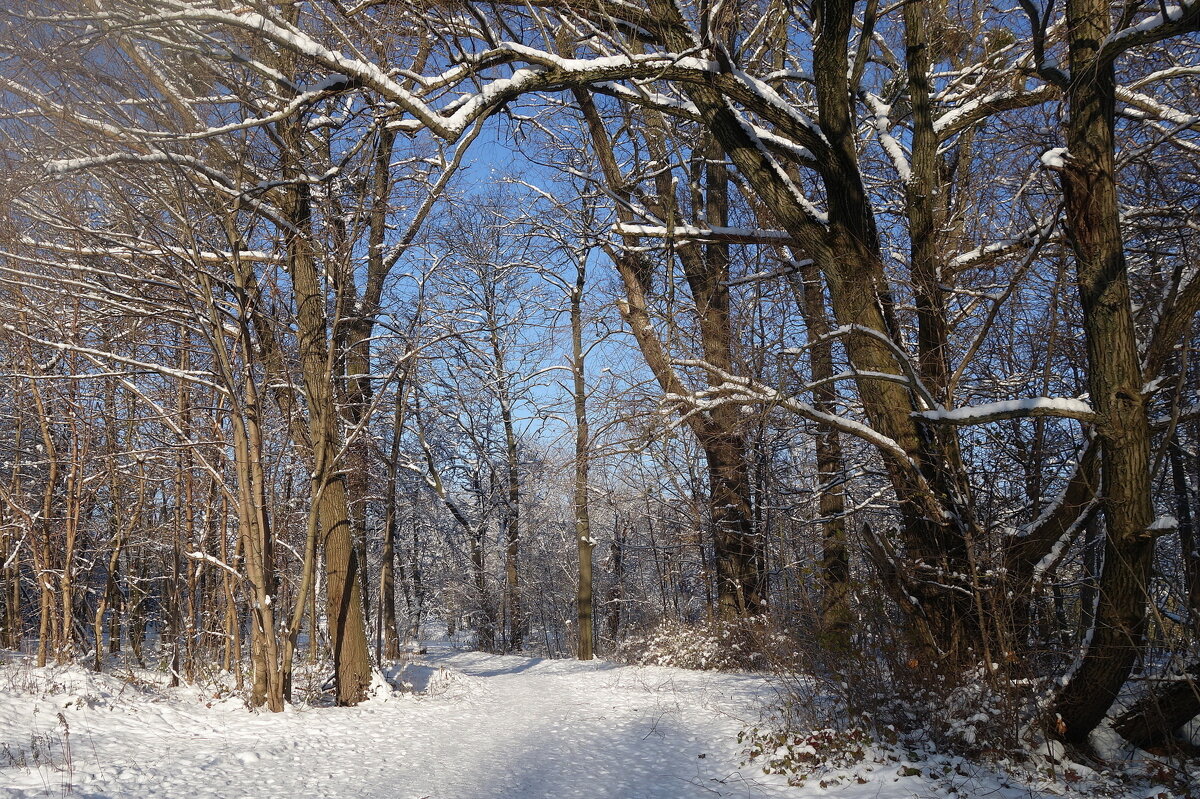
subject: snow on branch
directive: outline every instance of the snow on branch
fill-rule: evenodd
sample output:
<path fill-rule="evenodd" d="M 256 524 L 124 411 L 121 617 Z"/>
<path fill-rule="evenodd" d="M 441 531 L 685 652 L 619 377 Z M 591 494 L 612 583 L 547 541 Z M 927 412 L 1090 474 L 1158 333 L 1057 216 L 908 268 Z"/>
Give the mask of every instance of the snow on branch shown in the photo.
<path fill-rule="evenodd" d="M 1127 50 L 1140 45 L 1156 42 L 1170 37 L 1200 30 L 1200 0 L 1182 0 L 1181 5 L 1168 5 L 1164 2 L 1159 4 L 1159 13 L 1149 16 L 1138 23 L 1114 32 L 1102 42 L 1098 60 L 1102 62 L 1111 61 Z"/>
<path fill-rule="evenodd" d="M 137 257 L 144 258 L 162 258 L 167 257 L 183 259 L 189 262 L 220 263 L 228 263 L 236 257 L 243 260 L 267 263 L 284 263 L 286 259 L 282 254 L 253 250 L 239 251 L 235 253 L 228 251 L 223 252 L 196 250 L 183 247 L 161 247 L 154 245 L 147 245 L 147 249 L 141 249 L 131 246 L 114 246 L 108 247 L 75 245 L 67 243 L 35 240 L 23 235 L 19 240 L 22 245 L 32 248 L 68 254 L 78 257 L 109 257 L 121 259 Z"/>
<path fill-rule="evenodd" d="M 788 276 L 814 263 L 810 258 L 798 261 L 789 261 L 778 269 L 761 271 L 725 281 L 726 287 L 731 287 L 763 281 Z"/>
<path fill-rule="evenodd" d="M 1058 88 L 1051 84 L 1043 84 L 1031 90 L 1019 89 L 1006 89 L 987 96 L 966 102 L 952 108 L 935 120 L 934 127 L 939 139 L 943 141 L 976 123 L 999 112 L 1035 106 L 1057 97 L 1059 93 Z"/>
<path fill-rule="evenodd" d="M 1190 129 L 1194 131 L 1200 131 L 1200 115 L 1186 113 L 1165 105 L 1154 98 L 1142 93 L 1123 87 L 1116 87 L 1116 97 L 1137 112 L 1131 112 L 1130 108 L 1124 111 L 1126 116 L 1149 117 L 1165 121 L 1174 125 L 1179 129 Z"/>
<path fill-rule="evenodd" d="M 652 108 L 673 116 L 698 121 L 702 118 L 700 112 L 695 104 L 686 99 L 651 90 L 647 85 L 639 83 L 629 86 L 615 82 L 599 82 L 592 85 L 594 91 L 618 98 L 634 104 Z M 766 146 L 786 154 L 800 163 L 813 163 L 816 159 L 811 148 L 789 137 L 755 123 L 751 120 L 742 120 Z M 806 135 L 805 140 L 811 144 L 815 137 Z"/>
<path fill-rule="evenodd" d="M 1089 423 L 1095 421 L 1096 415 L 1090 405 L 1082 400 L 1071 398 L 1035 397 L 1015 400 L 1000 401 L 950 410 L 938 410 L 915 412 L 915 416 L 929 421 L 960 426 L 980 424 L 1008 419 L 1042 417 L 1067 418 Z"/>
<path fill-rule="evenodd" d="M 770 387 L 744 377 L 733 375 L 704 361 L 690 360 L 675 360 L 673 365 L 701 368 L 723 381 L 721 385 L 684 396 L 667 394 L 663 401 L 666 406 L 681 406 L 693 412 L 710 410 L 724 403 L 747 404 L 763 404 L 782 408 L 811 421 L 828 426 L 861 439 L 903 462 L 912 465 L 911 459 L 898 442 L 882 433 L 855 420 L 818 410 L 814 405 L 784 394 Z"/>
<path fill-rule="evenodd" d="M 469 59 L 466 69 L 453 68 L 443 79 L 451 86 L 478 76 L 481 70 L 515 62 L 529 64 L 513 68 L 508 75 L 486 81 L 477 91 L 458 97 L 439 108 L 429 104 L 371 61 L 347 56 L 295 28 L 246 9 L 228 11 L 208 6 L 194 6 L 165 0 L 170 9 L 133 20 L 138 25 L 157 26 L 173 23 L 207 23 L 249 32 L 285 50 L 301 55 L 330 72 L 346 77 L 346 85 L 368 89 L 393 102 L 415 119 L 391 125 L 406 130 L 427 129 L 446 141 L 456 141 L 474 121 L 521 94 L 595 82 L 641 78 L 710 79 L 721 73 L 718 63 L 675 53 L 628 54 L 581 59 L 567 58 L 514 42 L 504 42 Z M 799 128 L 801 119 L 792 111 L 787 118 Z"/>
<path fill-rule="evenodd" d="M 902 145 L 890 132 L 892 122 L 890 118 L 891 108 L 879 97 L 870 93 L 865 93 L 865 100 L 872 112 L 871 123 L 879 138 L 880 143 L 890 158 L 902 182 L 907 184 L 912 178 L 912 173 L 908 158 Z"/>
<path fill-rule="evenodd" d="M 166 165 L 188 170 L 192 176 L 215 190 L 225 193 L 261 213 L 275 224 L 287 230 L 294 229 L 289 221 L 268 204 L 246 193 L 240 183 L 211 167 L 209 162 L 193 156 L 162 151 L 156 151 L 144 154 L 125 152 L 117 152 L 99 156 L 52 160 L 45 165 L 49 175 L 60 175 L 77 171 L 128 163 Z"/>
<path fill-rule="evenodd" d="M 198 561 L 208 563 L 224 570 L 231 574 L 239 580 L 243 580 L 243 575 L 223 561 L 207 553 L 197 551 L 195 552 L 188 552 L 184 554 L 189 558 Z"/>
<path fill-rule="evenodd" d="M 23 331 L 13 324 L 0 324 L 0 329 L 18 336 L 35 344 L 60 351 L 77 353 L 89 358 L 93 357 L 122 364 L 141 371 L 159 374 L 186 382 L 207 387 L 225 396 L 229 395 L 228 388 L 201 377 L 210 373 L 179 369 L 122 356 L 114 353 L 68 343 L 46 340 Z"/>
<path fill-rule="evenodd" d="M 891 352 L 899 368 L 903 371 L 909 385 L 928 409 L 942 409 L 920 377 L 909 356 L 900 345 L 883 332 L 861 325 L 843 325 L 822 336 L 823 340 L 847 336 L 853 334 L 866 335 L 880 342 Z M 855 372 L 866 375 L 867 371 L 859 371 L 856 367 Z"/>
<path fill-rule="evenodd" d="M 1084 509 L 1053 543 L 1045 554 L 1033 567 L 1031 577 L 1033 584 L 1040 586 L 1045 580 L 1056 568 L 1067 554 L 1070 548 L 1091 517 L 1093 512 L 1099 505 L 1099 498 L 1094 496 L 1089 501 Z M 1052 513 L 1053 506 L 1046 511 Z"/>
<path fill-rule="evenodd" d="M 1057 226 L 1058 218 L 1057 213 L 1048 218 L 1042 219 L 1013 238 L 992 242 L 959 254 L 950 259 L 948 266 L 952 269 L 960 269 L 980 263 L 994 257 L 1000 257 L 1019 250 L 1027 249 L 1046 237 Z"/>
<path fill-rule="evenodd" d="M 679 225 L 667 226 L 618 223 L 613 228 L 616 235 L 740 244 L 789 245 L 795 243 L 787 231 L 715 226 L 701 227 L 690 225 Z"/>

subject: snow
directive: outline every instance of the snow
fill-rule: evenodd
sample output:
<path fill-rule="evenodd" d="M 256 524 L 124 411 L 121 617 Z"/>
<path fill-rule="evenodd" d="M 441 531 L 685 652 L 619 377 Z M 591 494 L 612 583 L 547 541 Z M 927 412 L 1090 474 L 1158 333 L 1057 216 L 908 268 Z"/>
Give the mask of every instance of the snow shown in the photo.
<path fill-rule="evenodd" d="M 793 239 L 787 231 L 740 227 L 710 226 L 702 228 L 694 225 L 678 224 L 671 226 L 617 223 L 614 227 L 614 232 L 618 235 L 664 238 L 695 239 L 735 239 L 741 241 L 772 243 L 789 243 Z"/>
<path fill-rule="evenodd" d="M 1107 46 L 1138 35 L 1148 33 L 1182 19 L 1185 13 L 1195 4 L 1195 0 L 1185 3 L 1186 7 L 1178 5 L 1160 6 L 1166 14 L 1160 13 L 1153 15 L 1134 25 L 1122 29 L 1109 36 L 1104 42 L 1102 46 Z"/>
<path fill-rule="evenodd" d="M 1067 158 L 1069 157 L 1067 148 L 1063 147 L 1057 147 L 1044 152 L 1040 157 L 1041 163 L 1048 168 L 1053 169 L 1061 169 L 1065 168 Z"/>
<path fill-rule="evenodd" d="M 804 114 L 792 103 L 787 101 L 776 92 L 767 81 L 761 80 L 740 69 L 734 68 L 733 73 L 736 78 L 753 93 L 781 113 L 808 130 L 816 139 L 824 141 L 824 136 L 818 124 Z"/>
<path fill-rule="evenodd" d="M 349 79 L 344 75 L 337 73 L 331 73 L 320 81 L 308 86 L 304 87 L 303 93 L 318 93 L 328 91 L 333 91 L 342 90 L 348 87 L 350 83 Z"/>
<path fill-rule="evenodd" d="M 997 241 L 980 246 L 951 258 L 948 265 L 951 269 L 957 270 L 987 258 L 993 255 L 1001 254 L 1014 249 L 1028 247 L 1047 237 L 1052 233 L 1057 222 L 1054 216 L 1047 219 L 1042 219 L 1036 224 L 1028 228 L 1016 237 Z M 1003 296 L 1004 292 L 998 292 L 999 296 Z"/>
<path fill-rule="evenodd" d="M 375 674 L 368 700 L 354 709 L 294 704 L 279 714 L 250 711 L 218 678 L 207 687 L 166 688 L 162 674 L 138 668 L 97 675 L 74 665 L 33 669 L 25 658 L 0 666 L 0 797 L 88 796 L 94 799 L 181 796 L 191 799 L 323 797 L 477 799 L 587 797 L 591 799 L 691 799 L 695 797 L 901 799 L 955 795 L 1034 799 L 1056 795 L 1087 795 L 1033 774 L 1010 774 L 931 751 L 868 744 L 862 761 L 846 760 L 812 775 L 804 785 L 789 786 L 785 775 L 763 773 L 762 759 L 746 764 L 747 743 L 738 743 L 739 733 L 760 727 L 780 698 L 770 678 L 764 676 L 460 652 L 444 646 Z M 792 737 L 797 752 L 831 732 L 827 729 Z"/>
<path fill-rule="evenodd" d="M 1060 563 L 1077 536 L 1090 517 L 1090 513 L 1084 512 L 1079 514 L 1073 523 L 1061 534 L 1042 558 L 1034 567 L 1031 576 L 1034 585 L 1041 585 L 1047 574 Z M 1039 521 L 1048 517 L 1057 503 L 1052 503 L 1039 517 Z M 1024 535 L 1028 535 L 1029 531 L 1038 525 L 1036 523 L 1025 529 Z M 1089 508 L 1098 500 L 1094 499 L 1089 504 Z"/>
<path fill-rule="evenodd" d="M 1089 404 L 1083 400 L 1072 398 L 1033 397 L 1024 399 L 1001 401 L 947 410 L 935 410 L 920 412 L 916 415 L 928 420 L 955 423 L 980 423 L 1018 417 L 1047 416 L 1065 418 L 1072 418 L 1088 421 L 1094 418 L 1094 412 Z"/>
<path fill-rule="evenodd" d="M 890 118 L 891 108 L 878 97 L 867 92 L 866 99 L 872 111 L 872 124 L 876 131 L 880 142 L 891 160 L 902 182 L 908 184 L 912 179 L 912 171 L 902 146 L 890 132 L 892 122 Z"/>
<path fill-rule="evenodd" d="M 282 714 L 249 712 L 236 699 L 193 688 L 148 688 L 115 675 L 89 673 L 77 667 L 37 669 L 15 664 L 0 669 L 0 751 L 28 751 L 33 738 L 55 745 L 63 739 L 61 713 L 68 727 L 71 772 L 63 771 L 64 757 L 53 745 L 42 766 L 13 767 L 9 758 L 0 758 L 0 797 L 57 796 L 68 781 L 81 796 L 126 798 L 188 795 L 189 799 L 213 797 L 444 797 L 451 799 L 518 797 L 671 797 L 716 796 L 767 797 L 791 795 L 782 778 L 763 775 L 756 766 L 741 767 L 737 732 L 758 718 L 759 701 L 774 695 L 765 678 L 655 667 L 624 667 L 601 661 L 585 663 L 436 650 L 422 662 L 391 670 L 392 683 L 407 683 L 408 691 L 395 693 L 377 674 L 370 700 L 356 708 L 292 706 Z"/>

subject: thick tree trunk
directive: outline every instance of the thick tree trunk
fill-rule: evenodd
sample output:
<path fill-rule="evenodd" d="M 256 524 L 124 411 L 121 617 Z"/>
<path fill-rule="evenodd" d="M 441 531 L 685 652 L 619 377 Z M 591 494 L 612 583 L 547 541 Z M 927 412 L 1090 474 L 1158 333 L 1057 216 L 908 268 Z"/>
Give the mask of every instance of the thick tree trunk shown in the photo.
<path fill-rule="evenodd" d="M 364 699 L 370 682 L 370 662 L 358 571 L 361 567 L 355 548 L 344 475 L 336 461 L 341 447 L 340 423 L 332 383 L 326 299 L 312 246 L 309 192 L 306 184 L 298 180 L 286 194 L 285 211 L 295 230 L 287 236 L 288 259 L 295 297 L 301 367 L 306 398 L 313 462 L 312 492 L 320 542 L 325 556 L 326 576 L 326 611 L 335 669 L 336 700 L 339 705 L 354 705 Z M 286 179 L 294 180 L 300 176 L 298 161 L 303 152 L 300 122 L 292 121 L 281 125 Z"/>
<path fill-rule="evenodd" d="M 1096 431 L 1102 451 L 1102 505 L 1107 531 L 1095 619 L 1082 660 L 1055 699 L 1053 725 L 1065 741 L 1084 745 L 1090 732 L 1102 720 L 1131 671 L 1145 638 L 1148 589 L 1154 542 L 1147 529 L 1153 520 L 1150 487 L 1150 431 L 1124 254 L 1117 200 L 1114 128 L 1115 80 L 1111 63 L 1099 61 L 1098 50 L 1111 28 L 1109 4 L 1103 0 L 1069 0 L 1067 4 L 1071 82 L 1068 91 L 1068 160 L 1062 175 L 1068 234 L 1075 257 L 1088 357 L 1090 397 L 1097 414 Z"/>
<path fill-rule="evenodd" d="M 705 453 L 709 477 L 709 506 L 716 559 L 718 616 L 729 622 L 765 610 L 765 574 L 762 561 L 762 547 L 754 528 L 750 473 L 739 407 L 724 404 L 711 411 L 709 429 L 698 436 Z M 692 245 L 677 248 L 695 304 L 705 361 L 727 375 L 733 372 L 734 337 L 730 315 L 728 244 L 706 244 L 702 252 Z M 724 228 L 728 223 L 729 177 L 724 154 L 718 143 L 708 137 L 698 151 L 704 162 L 703 197 L 707 224 Z M 709 378 L 710 385 L 719 385 L 724 378 L 713 373 Z"/>
<path fill-rule="evenodd" d="M 1195 663 L 1186 669 L 1184 675 L 1159 682 L 1152 687 L 1147 695 L 1137 702 L 1116 720 L 1113 728 L 1127 740 L 1139 748 L 1146 749 L 1170 744 L 1175 733 L 1200 712 L 1200 663 Z"/>
<path fill-rule="evenodd" d="M 852 95 L 845 66 L 853 17 L 853 0 L 825 0 L 814 6 L 820 32 L 813 48 L 820 127 L 829 143 L 827 157 L 820 166 L 828 203 L 827 249 L 835 258 L 814 257 L 829 282 L 831 300 L 839 323 L 875 332 L 848 336 L 846 346 L 853 365 L 861 372 L 903 374 L 903 368 L 884 340 L 899 341 L 874 217 L 858 165 Z M 911 416 L 921 402 L 913 388 L 891 381 L 860 377 L 856 384 L 871 424 L 900 445 L 916 468 L 885 455 L 885 463 L 900 505 L 910 584 L 903 588 L 918 600 L 921 618 L 940 652 L 961 655 L 981 649 L 981 622 L 967 575 L 972 574 L 966 545 L 970 522 L 967 495 L 956 489 L 955 470 Z M 919 316 L 925 341 L 924 363 L 936 375 L 945 356 L 942 321 L 933 319 L 937 311 L 936 285 L 931 285 L 935 254 L 914 240 L 914 276 L 925 300 Z M 914 132 L 918 171 L 908 197 L 910 215 L 918 225 L 933 226 L 932 186 L 925 185 L 934 170 L 931 131 L 919 118 Z M 910 36 L 910 79 L 915 82 L 914 113 L 922 110 L 922 88 L 929 69 L 921 56 L 925 50 L 920 28 Z"/>
<path fill-rule="evenodd" d="M 342 366 L 345 396 L 343 411 L 350 430 L 358 431 L 369 411 L 374 391 L 371 379 L 371 346 L 383 284 L 389 270 L 385 252 L 392 181 L 391 164 L 396 134 L 384 127 L 379 130 L 373 158 L 365 280 L 359 292 L 352 267 L 341 276 L 343 284 L 338 292 L 338 329 L 331 331 L 335 358 Z M 371 449 L 368 437 L 360 431 L 349 444 L 346 456 L 346 490 L 354 545 L 359 563 L 360 588 L 366 619 L 370 617 L 369 605 L 370 589 L 367 565 L 368 542 L 367 519 Z"/>
<path fill-rule="evenodd" d="M 918 369 L 922 381 L 935 402 L 948 407 L 951 403 L 950 334 L 948 309 L 945 302 L 950 279 L 943 253 L 949 250 L 943 234 L 946 203 L 951 195 L 946 184 L 935 126 L 931 87 L 932 49 L 928 3 L 911 2 L 904 5 L 908 94 L 912 109 L 911 176 L 905 185 L 907 214 L 909 220 L 910 262 L 917 319 Z M 971 486 L 962 462 L 957 428 L 951 425 L 939 425 L 920 432 L 927 438 L 923 446 L 929 453 L 927 469 L 935 474 L 930 481 L 954 498 L 957 513 L 972 514 Z M 973 518 L 961 520 L 962 531 L 977 528 Z M 954 549 L 966 549 L 955 534 L 952 543 Z M 962 559 L 953 566 L 970 568 L 964 552 Z"/>
<path fill-rule="evenodd" d="M 698 81 L 683 87 L 707 127 L 779 224 L 790 234 L 800 257 L 813 258 L 826 277 L 837 322 L 851 330 L 845 340 L 847 352 L 858 373 L 856 385 L 872 427 L 895 442 L 907 457 L 884 453 L 884 462 L 896 494 L 904 522 L 902 530 L 911 579 L 903 589 L 921 601 L 912 622 L 925 628 L 932 643 L 930 657 L 979 650 L 981 627 L 972 585 L 958 585 L 961 576 L 971 574 L 966 542 L 970 531 L 970 515 L 961 503 L 965 501 L 946 481 L 947 470 L 912 416 L 920 401 L 913 387 L 904 385 L 905 370 L 889 343 L 898 339 L 870 202 L 857 165 L 856 131 L 847 72 L 848 37 L 853 23 L 853 3 L 848 0 L 828 0 L 814 6 L 818 29 L 814 42 L 814 72 L 822 141 L 812 142 L 821 152 L 818 162 L 828 200 L 828 223 L 800 199 L 796 187 L 767 155 L 717 86 Z M 695 46 L 686 23 L 670 0 L 649 0 L 666 46 L 683 51 Z M 894 374 L 897 379 L 882 380 L 873 374 Z M 946 589 L 948 578 L 956 584 Z"/>
<path fill-rule="evenodd" d="M 734 432 L 724 436 L 707 436 L 701 440 L 708 466 L 709 484 L 709 508 L 713 529 L 714 550 L 716 559 L 718 615 L 722 620 L 731 621 L 765 611 L 765 601 L 760 549 L 757 545 L 749 501 L 750 489 L 749 470 L 746 462 L 744 437 Z"/>

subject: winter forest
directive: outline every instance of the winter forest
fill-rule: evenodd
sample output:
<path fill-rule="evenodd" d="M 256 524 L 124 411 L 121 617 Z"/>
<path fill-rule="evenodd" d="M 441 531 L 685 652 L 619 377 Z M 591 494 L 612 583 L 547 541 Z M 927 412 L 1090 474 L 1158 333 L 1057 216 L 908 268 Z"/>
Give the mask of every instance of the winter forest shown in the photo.
<path fill-rule="evenodd" d="M 1132 752 L 1165 796 L 1195 795 L 1200 701 L 1200 365 L 1191 351 L 1200 335 L 1200 3 L 1195 0 L 521 0 L 9 0 L 0 18 L 0 564 L 0 694 L 16 696 L 50 674 L 222 687 L 263 731 L 302 704 L 311 716 L 376 703 L 379 681 L 439 642 L 450 665 L 489 653 L 509 670 L 637 667 L 765 675 L 777 689 L 772 719 L 726 741 L 777 796 L 797 796 L 805 775 L 908 745 L 978 763 L 1035 755 L 1064 790 Z M 36 771 L 28 724 L 4 742 L 0 779 Z M 707 793 L 588 792 L 578 796 L 703 796 Z M 809 745 L 806 730 L 834 730 L 832 744 Z"/>

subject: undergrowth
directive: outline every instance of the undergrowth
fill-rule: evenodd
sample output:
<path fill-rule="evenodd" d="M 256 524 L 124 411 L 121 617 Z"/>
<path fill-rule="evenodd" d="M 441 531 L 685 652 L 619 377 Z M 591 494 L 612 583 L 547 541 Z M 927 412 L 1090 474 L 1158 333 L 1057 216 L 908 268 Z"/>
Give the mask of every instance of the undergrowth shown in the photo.
<path fill-rule="evenodd" d="M 621 644 L 620 655 L 624 661 L 632 664 L 671 667 L 695 670 L 724 671 L 762 671 L 770 668 L 776 659 L 775 652 L 783 638 L 771 630 L 766 620 L 754 618 L 733 622 L 713 620 L 688 623 L 668 619 L 643 634 L 630 636 Z"/>

